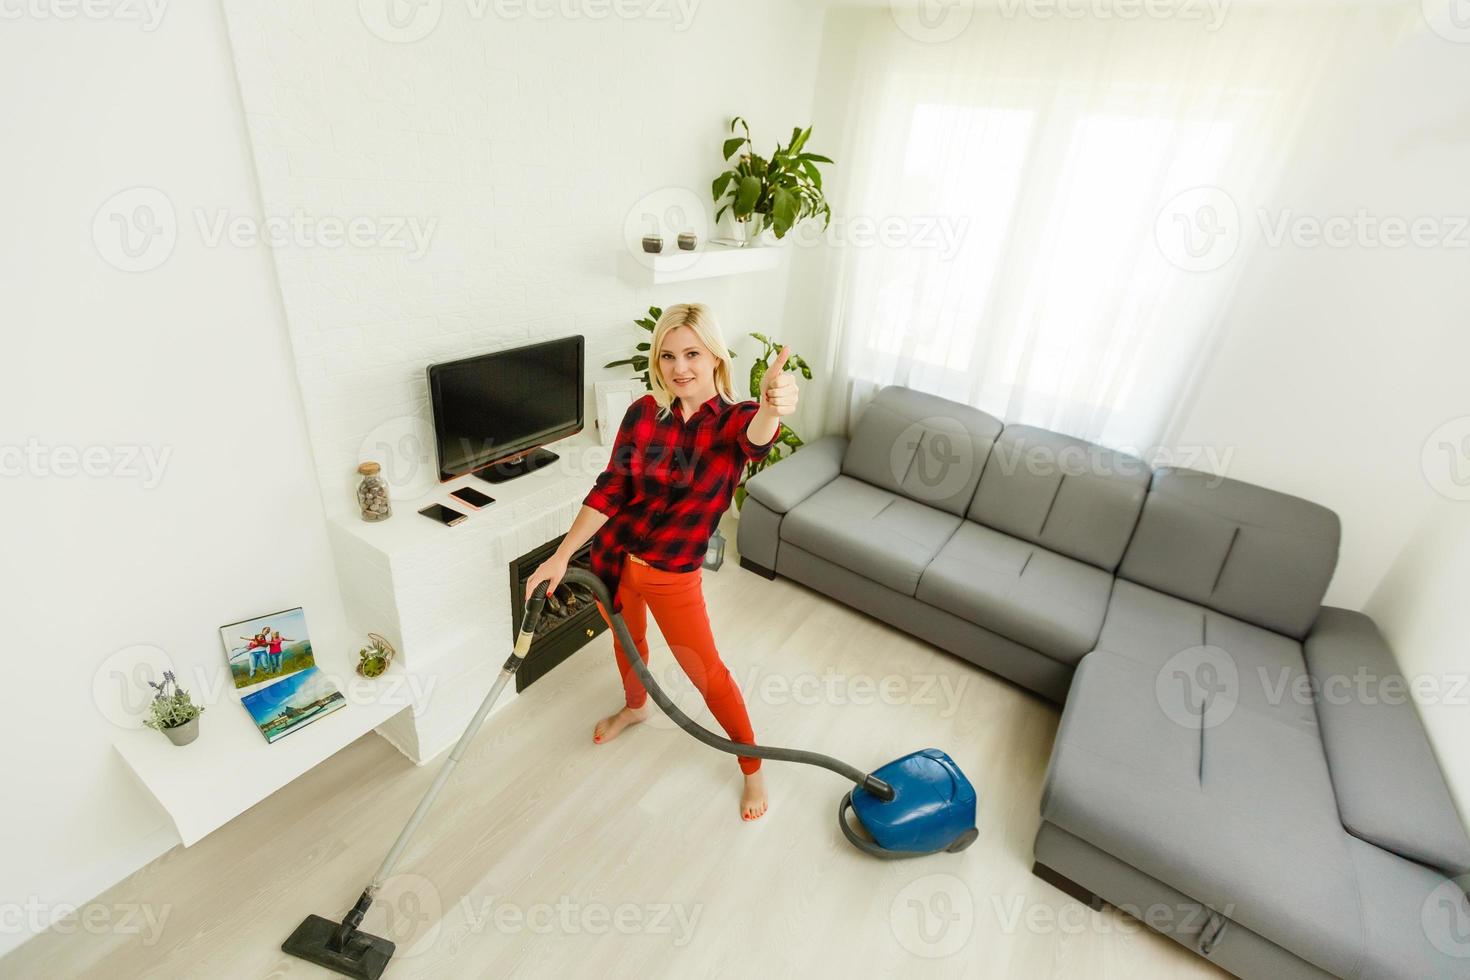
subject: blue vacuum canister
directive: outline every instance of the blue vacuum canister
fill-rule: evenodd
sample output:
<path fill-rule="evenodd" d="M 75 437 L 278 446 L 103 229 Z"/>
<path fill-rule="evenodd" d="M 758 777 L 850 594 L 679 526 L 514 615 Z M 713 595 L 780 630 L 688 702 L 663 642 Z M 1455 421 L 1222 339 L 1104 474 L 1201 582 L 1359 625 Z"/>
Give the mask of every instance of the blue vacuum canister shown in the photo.
<path fill-rule="evenodd" d="M 843 832 L 854 846 L 876 857 L 905 858 L 940 852 L 959 852 L 977 839 L 976 816 L 977 801 L 974 787 L 953 760 L 942 750 L 931 748 L 909 754 L 877 769 L 872 775 L 891 786 L 894 796 L 889 802 L 861 787 L 854 788 L 841 800 L 838 816 Z M 845 814 L 850 807 L 872 840 L 865 840 L 851 825 Z"/>

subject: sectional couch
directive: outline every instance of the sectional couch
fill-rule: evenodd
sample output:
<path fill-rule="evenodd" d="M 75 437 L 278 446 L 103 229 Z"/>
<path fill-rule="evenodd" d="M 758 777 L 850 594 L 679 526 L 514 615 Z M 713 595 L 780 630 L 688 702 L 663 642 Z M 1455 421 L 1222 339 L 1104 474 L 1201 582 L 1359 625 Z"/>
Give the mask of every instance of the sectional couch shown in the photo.
<path fill-rule="evenodd" d="M 1105 900 L 1239 976 L 1250 977 L 1470 977 L 1470 843 L 1392 654 L 1371 620 L 1359 613 L 1320 605 L 1338 559 L 1339 523 L 1332 511 L 1300 498 L 1188 469 L 1150 469 L 1140 460 L 1046 430 L 1004 423 L 973 408 L 896 385 L 878 392 L 849 438 L 824 437 L 748 481 L 737 537 L 742 566 L 769 577 L 780 574 L 864 611 L 1064 706 L 1047 774 L 1034 853 L 1034 873 L 1098 909 Z"/>

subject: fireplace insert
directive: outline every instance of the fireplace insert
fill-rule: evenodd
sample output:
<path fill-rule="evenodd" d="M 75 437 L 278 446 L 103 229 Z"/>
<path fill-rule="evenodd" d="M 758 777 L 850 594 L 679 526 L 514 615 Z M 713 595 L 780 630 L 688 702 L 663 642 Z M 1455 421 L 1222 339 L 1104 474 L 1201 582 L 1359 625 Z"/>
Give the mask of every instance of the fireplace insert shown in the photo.
<path fill-rule="evenodd" d="M 587 587 L 563 582 L 551 593 L 535 630 L 533 642 L 524 664 L 516 674 L 516 690 L 521 692 L 608 628 Z M 557 549 L 563 539 L 562 535 L 510 562 L 509 571 L 512 643 L 518 635 L 525 610 L 526 582 L 538 566 Z M 569 563 L 569 568 L 589 569 L 590 542 L 577 551 Z"/>

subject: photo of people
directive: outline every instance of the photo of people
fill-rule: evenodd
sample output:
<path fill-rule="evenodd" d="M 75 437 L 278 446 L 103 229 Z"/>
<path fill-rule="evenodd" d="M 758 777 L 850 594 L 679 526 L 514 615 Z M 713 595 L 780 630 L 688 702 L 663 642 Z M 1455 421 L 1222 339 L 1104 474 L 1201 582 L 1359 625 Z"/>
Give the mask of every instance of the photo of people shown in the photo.
<path fill-rule="evenodd" d="M 303 609 L 299 607 L 222 627 L 221 635 L 235 689 L 257 686 L 311 668 L 315 664 Z"/>
<path fill-rule="evenodd" d="M 242 702 L 268 742 L 272 742 L 345 705 L 345 699 L 329 678 L 314 667 L 297 672 L 285 679 L 242 697 Z"/>

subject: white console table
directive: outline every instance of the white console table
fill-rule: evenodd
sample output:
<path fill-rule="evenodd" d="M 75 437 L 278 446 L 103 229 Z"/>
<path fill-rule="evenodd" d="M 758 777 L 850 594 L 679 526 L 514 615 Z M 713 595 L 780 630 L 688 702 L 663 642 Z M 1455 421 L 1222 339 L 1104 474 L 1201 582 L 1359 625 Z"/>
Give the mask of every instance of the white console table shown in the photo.
<path fill-rule="evenodd" d="M 419 765 L 452 745 L 484 698 L 513 646 L 509 562 L 566 532 L 610 454 L 590 429 L 547 447 L 561 458 L 536 471 L 494 486 L 472 477 L 460 478 L 416 499 L 393 499 L 393 517 L 380 523 L 364 523 L 355 514 L 329 517 L 329 530 L 348 626 L 361 636 L 374 631 L 388 638 L 399 651 L 395 666 L 403 669 L 416 696 L 410 706 L 375 729 Z M 415 513 L 435 501 L 469 514 L 467 520 L 451 528 Z M 476 512 L 448 495 L 460 486 L 473 486 L 497 499 Z M 507 690 L 496 710 L 514 700 L 514 690 Z"/>

